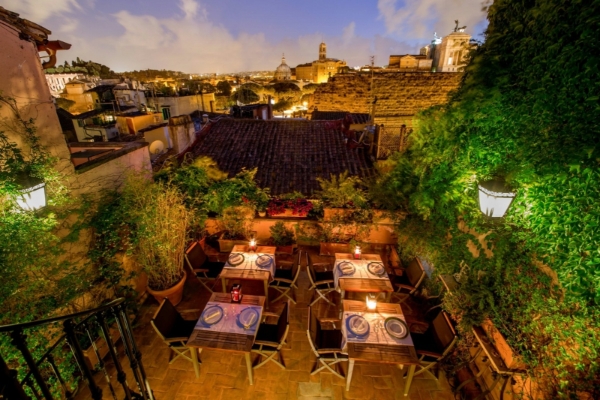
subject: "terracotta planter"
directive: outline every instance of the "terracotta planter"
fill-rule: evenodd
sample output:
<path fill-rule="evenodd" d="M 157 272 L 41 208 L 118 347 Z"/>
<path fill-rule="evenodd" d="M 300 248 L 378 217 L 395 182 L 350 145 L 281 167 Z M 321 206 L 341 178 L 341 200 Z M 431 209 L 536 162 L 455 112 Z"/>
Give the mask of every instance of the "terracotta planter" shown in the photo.
<path fill-rule="evenodd" d="M 291 254 L 293 254 L 294 250 L 294 248 L 297 246 L 295 245 L 291 245 L 287 246 L 276 246 L 276 251 L 280 253 Z"/>
<path fill-rule="evenodd" d="M 305 218 L 307 214 L 302 215 L 296 214 L 294 214 L 292 209 L 288 209 L 286 208 L 283 213 L 274 214 L 270 214 L 270 216 L 274 217 L 299 218 Z"/>
<path fill-rule="evenodd" d="M 352 214 L 355 210 L 354 209 L 336 208 L 324 208 L 323 211 L 324 215 L 323 217 L 325 221 L 327 221 L 331 220 L 335 217 L 339 217 L 343 218 L 351 216 Z"/>
<path fill-rule="evenodd" d="M 183 290 L 187 276 L 186 270 L 183 271 L 184 275 L 183 278 L 174 286 L 166 290 L 158 291 L 152 290 L 149 286 L 147 289 L 148 293 L 151 294 L 160 304 L 166 297 L 175 306 L 181 302 L 183 294 Z"/>
<path fill-rule="evenodd" d="M 333 256 L 337 253 L 350 253 L 350 245 L 347 243 L 338 243 L 320 242 L 320 255 Z"/>
<path fill-rule="evenodd" d="M 267 214 L 266 211 L 258 211 L 258 213 L 259 217 L 263 218 L 266 217 Z"/>
<path fill-rule="evenodd" d="M 491 320 L 487 319 L 481 324 L 481 326 L 496 349 L 507 367 L 511 369 L 525 369 L 526 366 L 521 357 L 516 354 L 507 342 L 503 335 L 500 333 Z"/>

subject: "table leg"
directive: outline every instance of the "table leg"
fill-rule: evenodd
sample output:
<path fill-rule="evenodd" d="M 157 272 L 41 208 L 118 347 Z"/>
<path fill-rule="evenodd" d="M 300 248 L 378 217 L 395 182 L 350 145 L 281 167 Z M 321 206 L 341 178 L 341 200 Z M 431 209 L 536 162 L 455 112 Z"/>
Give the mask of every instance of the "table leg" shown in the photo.
<path fill-rule="evenodd" d="M 391 299 L 392 295 L 393 292 L 387 292 L 386 295 L 386 301 L 387 303 L 391 303 Z"/>
<path fill-rule="evenodd" d="M 226 289 L 227 287 L 226 285 L 227 281 L 225 277 L 223 277 L 221 278 L 222 286 L 222 291 L 223 293 L 227 293 Z"/>
<path fill-rule="evenodd" d="M 346 391 L 348 391 L 349 390 L 353 372 L 354 366 L 355 361 L 353 359 L 349 359 L 349 363 L 348 372 L 346 380 Z"/>
<path fill-rule="evenodd" d="M 194 347 L 190 347 L 190 351 L 193 365 L 196 377 L 197 378 L 199 378 L 199 374 L 200 374 L 199 368 L 198 353 L 199 349 Z"/>
<path fill-rule="evenodd" d="M 253 370 L 251 361 L 251 357 L 249 352 L 246 352 L 245 355 L 246 362 L 248 374 L 249 382 L 250 385 L 253 385 Z"/>
<path fill-rule="evenodd" d="M 414 374 L 416 367 L 414 364 L 409 366 L 408 375 L 406 380 L 404 392 L 404 396 L 407 396 L 411 385 Z"/>
<path fill-rule="evenodd" d="M 263 281 L 264 285 L 265 299 L 265 304 L 266 308 L 269 308 L 268 293 L 268 285 L 269 287 L 268 279 Z"/>

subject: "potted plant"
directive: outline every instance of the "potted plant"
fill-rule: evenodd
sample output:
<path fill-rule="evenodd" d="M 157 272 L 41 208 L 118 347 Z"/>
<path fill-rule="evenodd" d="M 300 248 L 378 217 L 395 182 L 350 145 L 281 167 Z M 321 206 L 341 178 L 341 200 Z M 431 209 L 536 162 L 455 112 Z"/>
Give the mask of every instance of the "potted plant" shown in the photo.
<path fill-rule="evenodd" d="M 336 253 L 349 253 L 353 248 L 349 243 L 365 242 L 370 233 L 370 210 L 363 209 L 361 210 L 355 210 L 350 213 L 342 214 L 335 214 L 328 219 L 321 220 L 321 230 L 319 235 L 320 251 L 320 255 L 333 255 Z"/>
<path fill-rule="evenodd" d="M 271 199 L 268 204 L 267 211 L 270 216 L 300 217 L 306 217 L 313 207 L 312 201 L 307 200 L 300 192 L 294 192 L 294 193 Z"/>
<path fill-rule="evenodd" d="M 242 206 L 236 206 L 225 209 L 220 219 L 220 222 L 223 228 L 223 231 L 218 240 L 220 252 L 228 252 L 232 251 L 233 247 L 238 244 L 248 244 L 250 233 L 249 227 L 255 211 L 251 208 Z"/>
<path fill-rule="evenodd" d="M 295 245 L 295 240 L 294 231 L 285 227 L 284 221 L 278 221 L 277 223 L 270 227 L 271 238 L 271 242 L 277 247 L 277 251 L 283 253 L 293 254 L 294 249 Z"/>
<path fill-rule="evenodd" d="M 318 193 L 324 204 L 324 219 L 328 220 L 340 215 L 345 216 L 352 213 L 354 209 L 358 209 L 366 207 L 368 203 L 365 191 L 363 189 L 363 184 L 360 178 L 355 176 L 349 176 L 347 171 L 338 176 L 332 175 L 329 180 L 318 178 L 317 179 L 322 189 Z"/>
<path fill-rule="evenodd" d="M 186 275 L 184 268 L 184 253 L 187 240 L 187 231 L 191 216 L 184 203 L 184 197 L 176 187 L 167 183 L 153 183 L 139 176 L 130 178 L 123 192 L 123 197 L 135 207 L 129 207 L 136 226 L 135 233 L 132 239 L 134 255 L 148 277 L 148 293 L 154 296 L 156 300 L 160 302 L 167 297 L 175 306 L 181 301 Z"/>

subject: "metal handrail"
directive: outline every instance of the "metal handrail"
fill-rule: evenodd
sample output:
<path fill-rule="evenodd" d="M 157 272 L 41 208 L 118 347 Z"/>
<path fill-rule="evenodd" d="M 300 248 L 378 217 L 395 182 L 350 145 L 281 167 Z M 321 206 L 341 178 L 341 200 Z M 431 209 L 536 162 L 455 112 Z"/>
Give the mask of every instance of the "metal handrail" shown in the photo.
<path fill-rule="evenodd" d="M 6 395 L 8 400 L 28 398 L 23 390 L 24 385 L 29 386 L 37 398 L 53 399 L 50 389 L 40 369 L 44 362 L 48 363 L 62 387 L 68 399 L 72 399 L 73 395 L 67 387 L 56 364 L 52 353 L 61 345 L 68 345 L 72 353 L 83 378 L 88 382 L 92 398 L 98 400 L 102 398 L 102 390 L 94 380 L 91 368 L 86 364 L 83 351 L 79 342 L 80 329 L 84 330 L 90 340 L 99 362 L 99 367 L 103 371 L 113 398 L 115 394 L 110 378 L 90 332 L 91 327 L 96 324 L 100 329 L 101 337 L 106 341 L 111 358 L 117 370 L 117 381 L 122 385 L 125 392 L 125 398 L 130 400 L 134 398 L 153 400 L 153 396 L 141 360 L 141 354 L 136 346 L 129 320 L 127 316 L 124 298 L 119 298 L 104 305 L 88 310 L 30 322 L 6 325 L 0 327 L 0 332 L 9 333 L 12 339 L 12 344 L 19 350 L 29 369 L 23 379 L 18 380 L 16 371 L 8 369 L 6 363 L 0 354 L 0 378 L 8 383 Z M 62 321 L 64 333 L 36 361 L 28 347 L 24 330 Z M 109 329 L 106 318 L 111 315 L 115 317 L 118 330 L 140 394 L 132 392 L 126 381 L 126 374 L 121 366 Z M 32 382 L 37 383 L 37 388 L 33 387 Z M 38 388 L 41 392 L 41 396 L 37 393 Z M 82 321 L 76 321 L 82 317 Z"/>
<path fill-rule="evenodd" d="M 5 332 L 9 332 L 18 329 L 25 329 L 33 327 L 47 324 L 55 322 L 67 320 L 90 314 L 95 314 L 95 313 L 109 309 L 124 302 L 126 298 L 119 298 L 102 306 L 92 309 L 61 316 L 57 317 L 48 318 L 29 322 L 6 325 L 0 326 L 0 333 Z"/>

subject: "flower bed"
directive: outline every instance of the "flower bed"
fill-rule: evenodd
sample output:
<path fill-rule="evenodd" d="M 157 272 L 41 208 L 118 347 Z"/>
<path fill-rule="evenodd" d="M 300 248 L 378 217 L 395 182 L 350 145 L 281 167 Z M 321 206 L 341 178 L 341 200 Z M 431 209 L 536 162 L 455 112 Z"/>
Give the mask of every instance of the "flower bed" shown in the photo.
<path fill-rule="evenodd" d="M 309 200 L 301 198 L 293 199 L 279 199 L 275 198 L 270 200 L 267 209 L 268 216 L 277 216 L 300 217 L 306 217 L 311 209 L 313 208 L 313 204 Z"/>

